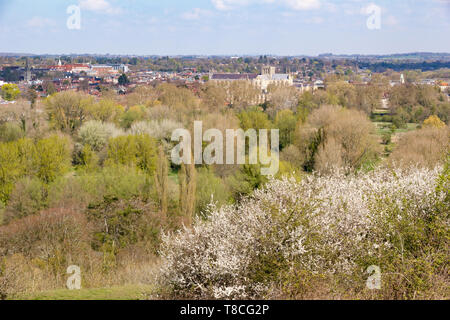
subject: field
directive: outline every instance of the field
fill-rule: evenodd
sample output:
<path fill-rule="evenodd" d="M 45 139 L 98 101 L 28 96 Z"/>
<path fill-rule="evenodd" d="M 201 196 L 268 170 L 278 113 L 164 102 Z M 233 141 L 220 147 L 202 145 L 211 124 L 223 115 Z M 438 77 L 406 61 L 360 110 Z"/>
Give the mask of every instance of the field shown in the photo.
<path fill-rule="evenodd" d="M 150 286 L 141 286 L 134 285 L 128 286 L 106 288 L 74 290 L 63 289 L 44 292 L 35 293 L 27 295 L 20 295 L 12 297 L 10 299 L 21 300 L 140 300 L 147 299 L 152 292 L 153 288 Z"/>

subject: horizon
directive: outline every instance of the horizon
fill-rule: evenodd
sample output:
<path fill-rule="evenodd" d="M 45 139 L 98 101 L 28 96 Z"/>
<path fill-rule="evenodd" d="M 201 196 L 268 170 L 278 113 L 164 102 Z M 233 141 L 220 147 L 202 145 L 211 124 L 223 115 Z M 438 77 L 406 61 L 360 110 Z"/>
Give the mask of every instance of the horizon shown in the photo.
<path fill-rule="evenodd" d="M 333 51 L 337 55 L 387 55 L 425 52 L 450 53 L 450 43 L 442 37 L 450 31 L 450 0 L 402 0 L 394 2 L 385 0 L 366 1 L 362 0 L 206 0 L 189 1 L 169 0 L 163 3 L 159 1 L 75 0 L 56 1 L 52 0 L 42 0 L 38 2 L 19 0 L 10 1 L 0 0 L 0 52 L 7 52 L 40 55 L 95 55 L 174 56 L 255 56 L 263 55 L 286 56 L 315 56 Z M 80 8 L 79 17 L 73 7 Z"/>
<path fill-rule="evenodd" d="M 232 58 L 236 57 L 239 58 L 243 58 L 247 57 L 254 58 L 262 56 L 284 58 L 301 58 L 299 57 L 312 58 L 337 57 L 388 57 L 414 55 L 450 55 L 450 52 L 403 52 L 379 54 L 370 54 L 353 53 L 349 54 L 333 53 L 320 53 L 316 55 L 295 54 L 293 55 L 280 55 L 268 53 L 248 54 L 244 54 L 240 55 L 236 54 L 176 54 L 173 55 L 169 54 L 121 54 L 99 53 L 43 53 L 21 52 L 0 52 L 0 56 L 25 57 L 25 56 L 66 57 L 76 56 L 80 57 L 85 56 L 99 57 L 103 56 L 120 57 L 142 57 L 146 58 L 155 57 L 167 57 L 176 58 L 180 57 L 209 58 L 215 57 Z"/>

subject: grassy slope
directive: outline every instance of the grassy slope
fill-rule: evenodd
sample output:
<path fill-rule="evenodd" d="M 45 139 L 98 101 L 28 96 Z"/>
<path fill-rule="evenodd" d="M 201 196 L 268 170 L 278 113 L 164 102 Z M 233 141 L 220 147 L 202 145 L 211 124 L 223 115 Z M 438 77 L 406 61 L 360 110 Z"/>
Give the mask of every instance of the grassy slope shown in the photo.
<path fill-rule="evenodd" d="M 63 289 L 18 296 L 14 299 L 21 300 L 137 300 L 146 299 L 152 291 L 152 286 L 136 285 L 129 285 L 127 286 L 113 287 L 109 288 L 89 289 L 76 290 L 70 291 L 72 290 Z"/>

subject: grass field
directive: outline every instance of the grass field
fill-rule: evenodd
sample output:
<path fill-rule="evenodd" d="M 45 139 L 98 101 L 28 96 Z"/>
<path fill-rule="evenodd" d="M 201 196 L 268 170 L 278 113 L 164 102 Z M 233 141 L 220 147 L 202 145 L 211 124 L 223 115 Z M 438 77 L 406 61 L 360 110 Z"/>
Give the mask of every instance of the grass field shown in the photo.
<path fill-rule="evenodd" d="M 374 125 L 375 123 L 377 130 L 378 135 L 382 135 L 386 133 L 390 133 L 392 124 L 391 122 L 374 122 Z M 412 131 L 417 129 L 418 125 L 419 124 L 413 123 L 408 123 L 405 128 L 395 129 L 394 134 L 407 132 Z"/>
<path fill-rule="evenodd" d="M 107 288 L 72 290 L 63 289 L 51 291 L 30 294 L 13 297 L 14 300 L 143 300 L 148 298 L 152 291 L 152 286 L 136 285 L 130 285 L 128 286 L 124 286 Z"/>

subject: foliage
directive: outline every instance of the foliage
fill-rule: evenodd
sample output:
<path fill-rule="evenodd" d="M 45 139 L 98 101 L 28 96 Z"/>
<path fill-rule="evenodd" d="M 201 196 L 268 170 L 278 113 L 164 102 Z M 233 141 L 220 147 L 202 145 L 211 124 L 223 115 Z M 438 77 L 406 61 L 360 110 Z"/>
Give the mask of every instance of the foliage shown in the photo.
<path fill-rule="evenodd" d="M 391 155 L 389 161 L 399 166 L 411 166 L 409 165 L 423 166 L 431 168 L 439 164 L 442 164 L 446 158 L 450 145 L 450 128 L 446 126 L 440 129 L 433 127 L 425 127 L 419 130 L 405 133 L 400 139 L 397 146 Z"/>
<path fill-rule="evenodd" d="M 191 225 L 194 218 L 196 203 L 197 177 L 197 170 L 196 172 L 194 161 L 191 161 L 191 164 L 186 165 L 183 163 L 181 164 L 181 168 L 179 172 L 179 182 L 180 187 L 179 198 L 179 205 L 180 211 L 183 217 L 187 218 L 187 224 Z"/>
<path fill-rule="evenodd" d="M 135 167 L 140 169 L 152 175 L 156 166 L 156 143 L 154 139 L 147 135 L 129 135 L 127 136 L 120 136 L 116 138 L 112 138 L 109 140 L 108 151 L 108 155 L 107 164 L 117 164 Z"/>
<path fill-rule="evenodd" d="M 170 142 L 173 131 L 184 127 L 181 123 L 168 119 L 163 119 L 165 120 L 157 121 L 153 120 L 144 122 L 140 122 L 134 123 L 131 127 L 130 132 L 135 135 L 143 134 L 147 134 L 152 137 L 158 140 L 164 140 Z"/>
<path fill-rule="evenodd" d="M 48 190 L 48 203 L 49 207 L 73 206 L 79 208 L 85 208 L 88 204 L 102 201 L 105 196 L 115 197 L 125 200 L 135 197 L 145 197 L 148 187 L 148 176 L 141 171 L 131 170 L 127 167 L 118 165 L 104 167 L 94 171 L 88 170 L 78 170 L 76 175 L 71 176 L 61 177 L 49 185 Z"/>
<path fill-rule="evenodd" d="M 241 128 L 245 131 L 249 129 L 254 129 L 258 131 L 260 129 L 272 129 L 272 124 L 267 115 L 261 110 L 257 108 L 252 108 L 247 111 L 244 111 L 238 114 L 238 117 L 241 123 Z"/>
<path fill-rule="evenodd" d="M 24 133 L 22 129 L 19 125 L 9 122 L 7 122 L 3 124 L 0 124 L 0 142 L 10 142 L 18 140 L 24 137 Z"/>
<path fill-rule="evenodd" d="M 120 121 L 121 127 L 125 129 L 130 129 L 133 124 L 133 123 L 137 121 L 141 121 L 145 119 L 145 108 L 142 106 L 135 106 L 130 108 L 126 111 L 126 112 L 122 114 Z"/>
<path fill-rule="evenodd" d="M 12 192 L 5 212 L 4 223 L 8 223 L 14 219 L 18 219 L 37 213 L 46 206 L 46 191 L 42 182 L 36 178 L 28 178 L 28 177 L 20 180 L 16 183 Z"/>
<path fill-rule="evenodd" d="M 65 91 L 49 97 L 46 101 L 47 113 L 50 121 L 56 129 L 72 133 L 78 129 L 82 125 L 86 118 L 90 107 L 92 104 L 92 99 L 90 96 L 75 92 Z"/>
<path fill-rule="evenodd" d="M 196 203 L 196 212 L 202 215 L 207 212 L 208 205 L 212 202 L 219 206 L 229 203 L 232 197 L 230 192 L 224 182 L 218 177 L 214 173 L 211 169 L 207 168 L 200 168 L 198 171 L 197 176 Z"/>
<path fill-rule="evenodd" d="M 304 168 L 309 171 L 313 169 L 321 171 L 327 171 L 336 168 L 358 169 L 368 162 L 374 161 L 377 157 L 378 152 L 378 147 L 373 134 L 375 130 L 373 125 L 362 112 L 355 111 L 332 106 L 324 106 L 319 109 L 315 110 L 308 118 L 306 123 L 300 125 L 297 129 L 295 143 L 302 155 Z"/>
<path fill-rule="evenodd" d="M 17 85 L 18 84 L 4 84 L 1 88 L 1 95 L 4 100 L 9 101 L 13 101 L 17 99 L 20 95 L 20 91 Z"/>
<path fill-rule="evenodd" d="M 37 170 L 36 175 L 45 183 L 49 183 L 53 181 L 58 177 L 63 175 L 70 169 L 71 163 L 71 146 L 68 138 L 55 135 L 51 136 L 51 137 L 40 140 L 36 143 L 36 151 L 32 168 Z"/>
<path fill-rule="evenodd" d="M 97 251 L 109 251 L 116 256 L 119 250 L 142 241 L 150 243 L 154 246 L 153 251 L 157 244 L 161 220 L 151 214 L 154 205 L 142 202 L 138 199 L 131 199 L 127 201 L 120 200 L 116 197 L 106 196 L 101 202 L 89 205 L 87 216 L 94 226 L 94 235 L 93 248 Z"/>
<path fill-rule="evenodd" d="M 21 139 L 17 141 L 8 143 L 0 143 L 0 200 L 5 202 L 7 201 L 16 181 L 25 176 L 35 176 L 45 183 L 50 183 L 58 177 L 64 174 L 70 169 L 71 156 L 71 147 L 68 138 L 55 135 L 48 138 L 39 140 L 35 143 L 28 139 Z"/>
<path fill-rule="evenodd" d="M 123 113 L 125 112 L 123 107 L 117 104 L 114 100 L 108 99 L 102 99 L 97 103 L 93 104 L 89 106 L 88 110 L 88 114 L 91 119 L 103 122 L 111 122 L 118 123 Z"/>
<path fill-rule="evenodd" d="M 445 123 L 440 120 L 438 116 L 434 115 L 432 115 L 424 121 L 423 126 L 426 127 L 430 127 L 439 128 L 437 129 L 443 128 L 446 126 Z"/>
<path fill-rule="evenodd" d="M 156 166 L 155 181 L 155 185 L 158 195 L 159 202 L 160 208 L 162 214 L 167 214 L 168 206 L 168 183 L 169 185 L 168 178 L 168 162 L 163 149 L 160 145 L 158 152 L 158 157 Z"/>
<path fill-rule="evenodd" d="M 297 118 L 291 110 L 284 110 L 277 113 L 275 120 L 274 127 L 275 129 L 279 129 L 280 139 L 280 149 L 283 149 L 289 145 L 293 142 L 293 137 L 296 127 L 297 122 Z"/>
<path fill-rule="evenodd" d="M 118 81 L 119 85 L 125 85 L 130 83 L 130 82 L 126 74 L 122 74 L 119 78 Z"/>
<path fill-rule="evenodd" d="M 110 123 L 105 123 L 98 121 L 88 121 L 83 124 L 80 129 L 78 134 L 81 141 L 83 145 L 87 145 L 91 147 L 94 151 L 99 151 L 107 145 L 109 138 L 113 138 L 124 134 L 120 129 L 116 128 L 114 124 Z"/>
<path fill-rule="evenodd" d="M 342 290 L 343 297 L 350 289 L 356 296 L 366 297 L 364 272 L 369 265 L 378 265 L 386 274 L 383 278 L 383 288 L 376 296 L 383 298 L 410 298 L 426 292 L 433 283 L 433 277 L 444 276 L 442 254 L 445 254 L 445 233 L 442 229 L 448 219 L 448 212 L 437 210 L 445 199 L 445 193 L 436 190 L 439 169 L 430 170 L 410 169 L 394 171 L 381 170 L 364 174 L 347 176 L 337 173 L 330 176 L 307 176 L 299 182 L 295 179 L 274 180 L 235 206 L 211 207 L 208 222 L 197 218 L 192 229 L 188 229 L 164 236 L 161 254 L 165 261 L 161 269 L 160 283 L 175 297 L 205 299 L 256 298 L 269 297 L 281 283 L 281 296 L 297 297 L 315 287 L 305 287 L 309 280 L 319 277 L 326 280 L 331 288 Z M 425 262 L 427 269 L 414 269 Z M 295 273 L 304 275 L 297 283 Z M 439 218 L 440 223 L 435 225 L 433 217 Z M 415 270 L 415 277 L 411 278 L 411 270 Z"/>

